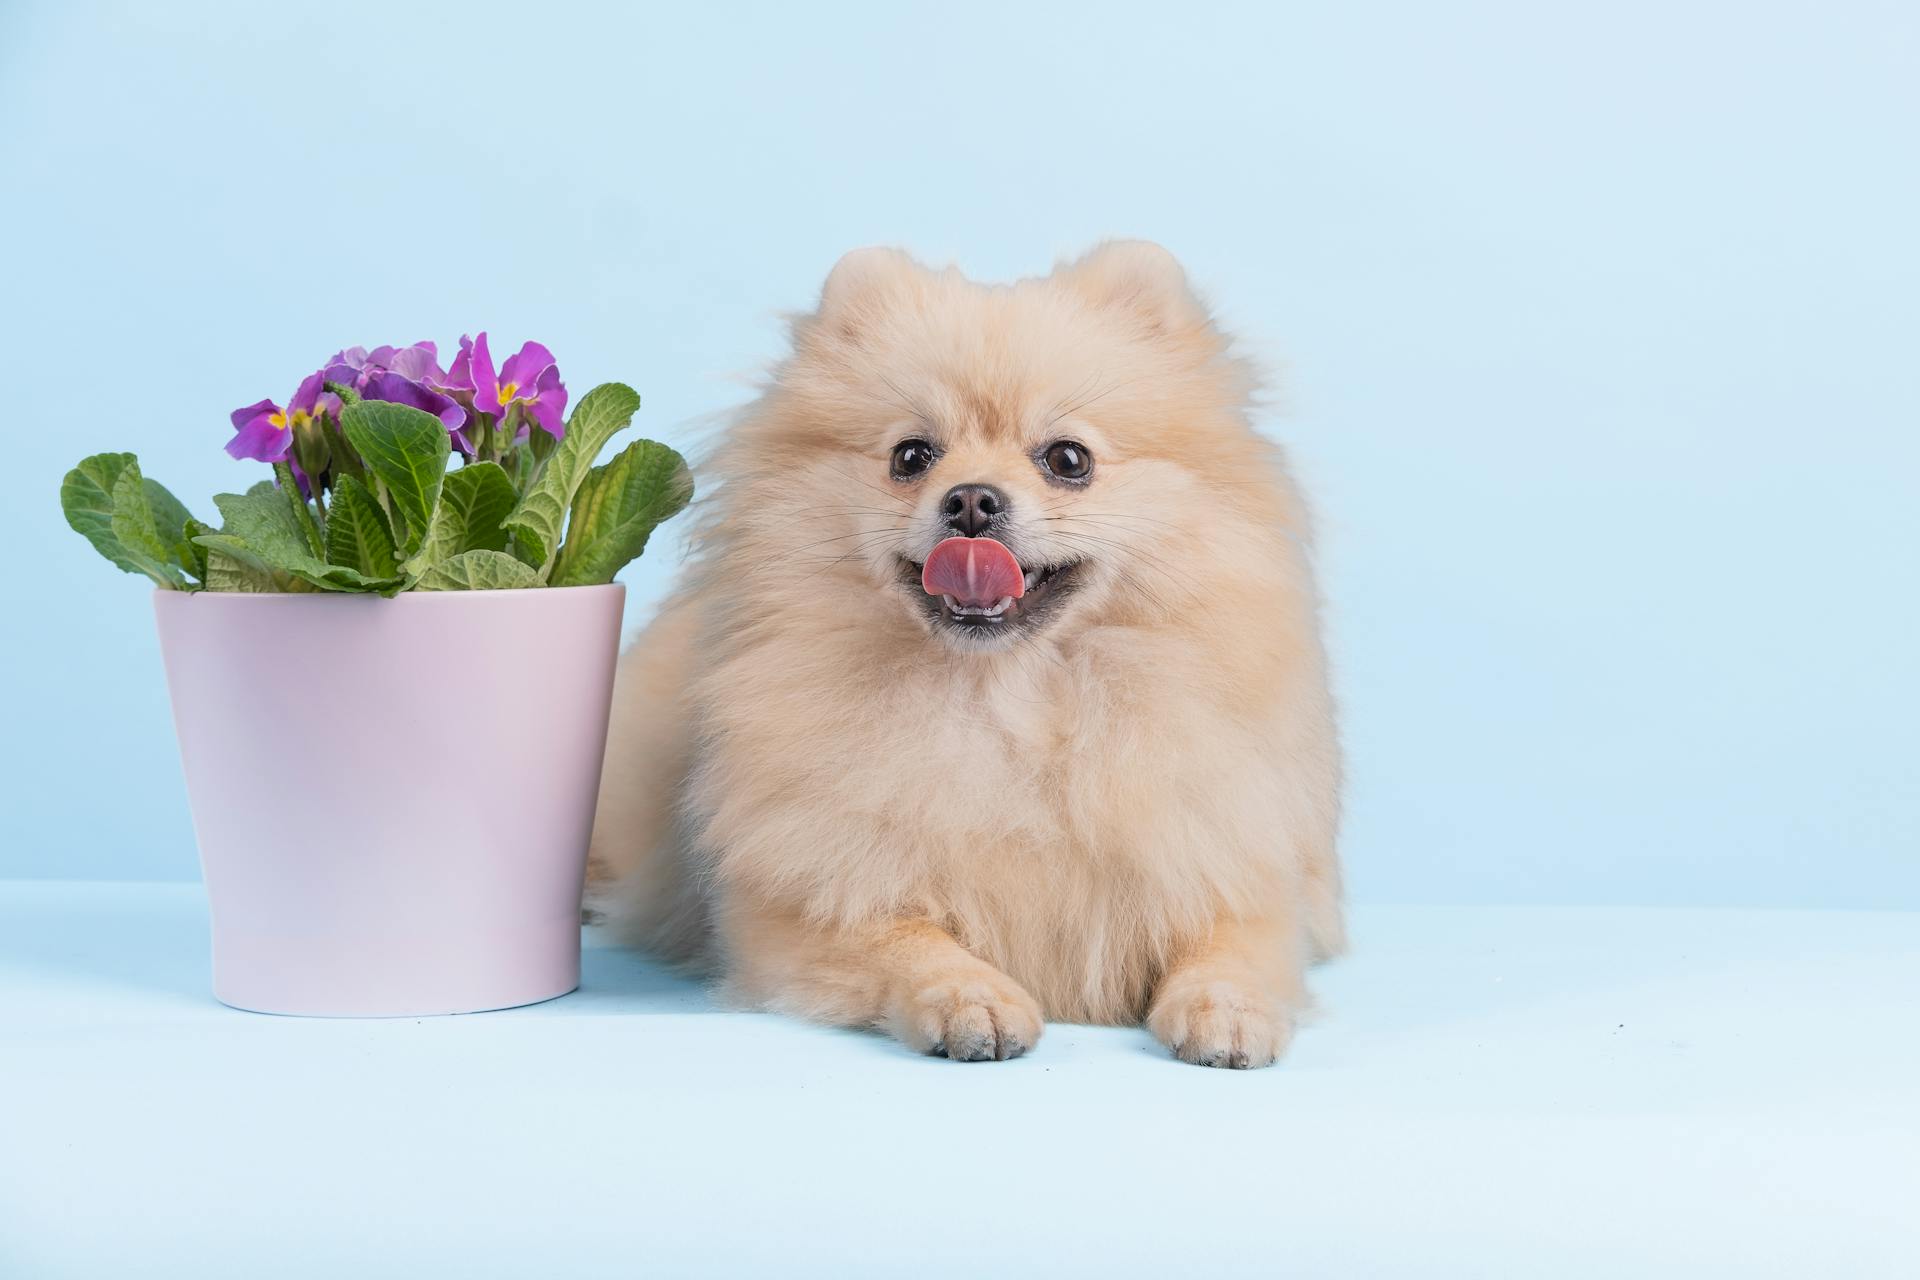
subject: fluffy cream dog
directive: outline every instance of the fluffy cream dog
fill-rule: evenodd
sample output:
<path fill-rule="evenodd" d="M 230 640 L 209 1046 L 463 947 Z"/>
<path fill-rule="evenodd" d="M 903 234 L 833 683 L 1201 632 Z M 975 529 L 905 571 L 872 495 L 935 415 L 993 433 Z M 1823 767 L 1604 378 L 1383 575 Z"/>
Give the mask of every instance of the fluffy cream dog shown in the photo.
<path fill-rule="evenodd" d="M 711 458 L 704 520 L 689 577 L 623 662 L 592 850 L 596 897 L 642 946 L 717 970 L 736 999 L 832 1023 L 882 1027 L 915 1048 L 965 1060 L 1013 1058 L 1037 1042 L 1045 1019 L 1145 1025 L 1186 1062 L 1248 1068 L 1275 1060 L 1306 1003 L 1303 968 L 1344 941 L 1335 841 L 1341 768 L 1317 622 L 1305 510 L 1278 451 L 1248 424 L 1251 378 L 1164 249 L 1114 242 L 1042 278 L 989 287 L 883 249 L 850 253 L 828 277 L 818 310 L 793 324 L 793 352 Z"/>

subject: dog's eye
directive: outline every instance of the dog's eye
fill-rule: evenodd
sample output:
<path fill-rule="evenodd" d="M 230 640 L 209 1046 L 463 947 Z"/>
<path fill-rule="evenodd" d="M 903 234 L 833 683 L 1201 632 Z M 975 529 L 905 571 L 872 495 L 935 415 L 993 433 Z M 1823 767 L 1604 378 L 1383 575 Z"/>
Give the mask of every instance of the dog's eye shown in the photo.
<path fill-rule="evenodd" d="M 916 477 L 928 470 L 933 465 L 937 455 L 933 445 L 922 439 L 908 439 L 900 442 L 893 449 L 891 463 L 891 476 L 896 480 L 904 480 Z"/>
<path fill-rule="evenodd" d="M 1047 472 L 1058 479 L 1070 481 L 1081 481 L 1089 478 L 1093 465 L 1091 453 L 1083 444 L 1069 440 L 1060 440 L 1049 445 L 1042 455 L 1042 464 Z"/>

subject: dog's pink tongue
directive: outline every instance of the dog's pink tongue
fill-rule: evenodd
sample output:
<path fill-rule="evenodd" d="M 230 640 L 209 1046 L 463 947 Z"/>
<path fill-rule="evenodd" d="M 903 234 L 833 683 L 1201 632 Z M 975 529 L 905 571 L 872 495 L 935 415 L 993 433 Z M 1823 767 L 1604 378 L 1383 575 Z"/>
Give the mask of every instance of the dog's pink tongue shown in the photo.
<path fill-rule="evenodd" d="M 1019 598 L 1025 594 L 1024 574 L 1016 558 L 1002 543 L 990 538 L 952 537 L 938 544 L 928 558 L 923 569 L 923 588 L 928 594 L 951 596 L 962 606 L 992 606 L 1005 597 Z"/>

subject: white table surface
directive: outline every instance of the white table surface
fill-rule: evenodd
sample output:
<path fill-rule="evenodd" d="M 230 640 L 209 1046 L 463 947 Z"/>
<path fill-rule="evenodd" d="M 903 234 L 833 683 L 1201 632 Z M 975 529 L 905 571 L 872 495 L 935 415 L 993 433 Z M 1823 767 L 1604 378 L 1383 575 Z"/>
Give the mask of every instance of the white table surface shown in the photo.
<path fill-rule="evenodd" d="M 1094 1275 L 1884 1277 L 1920 1275 L 1920 913 L 1377 907 L 1356 911 L 1356 954 L 1317 975 L 1327 1014 L 1268 1072 L 1210 1071 L 1174 1063 L 1141 1031 L 1056 1025 L 1028 1059 L 965 1065 L 917 1056 L 883 1038 L 717 1009 L 699 989 L 630 954 L 590 944 L 580 992 L 527 1010 L 424 1020 L 316 1021 L 232 1012 L 208 996 L 204 910 L 198 886 L 0 881 L 0 1277 L 149 1277 Z"/>

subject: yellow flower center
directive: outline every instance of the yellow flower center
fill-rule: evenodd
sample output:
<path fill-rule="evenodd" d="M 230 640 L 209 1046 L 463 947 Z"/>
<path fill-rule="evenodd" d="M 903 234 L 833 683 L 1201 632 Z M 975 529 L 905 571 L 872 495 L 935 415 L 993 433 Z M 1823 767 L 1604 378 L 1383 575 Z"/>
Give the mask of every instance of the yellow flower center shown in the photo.
<path fill-rule="evenodd" d="M 518 391 L 518 383 L 509 382 L 500 385 L 498 392 L 498 403 L 504 407 L 511 403 Z"/>
<path fill-rule="evenodd" d="M 277 429 L 286 430 L 289 424 L 285 412 L 275 412 L 269 416 L 269 421 L 271 425 Z"/>

